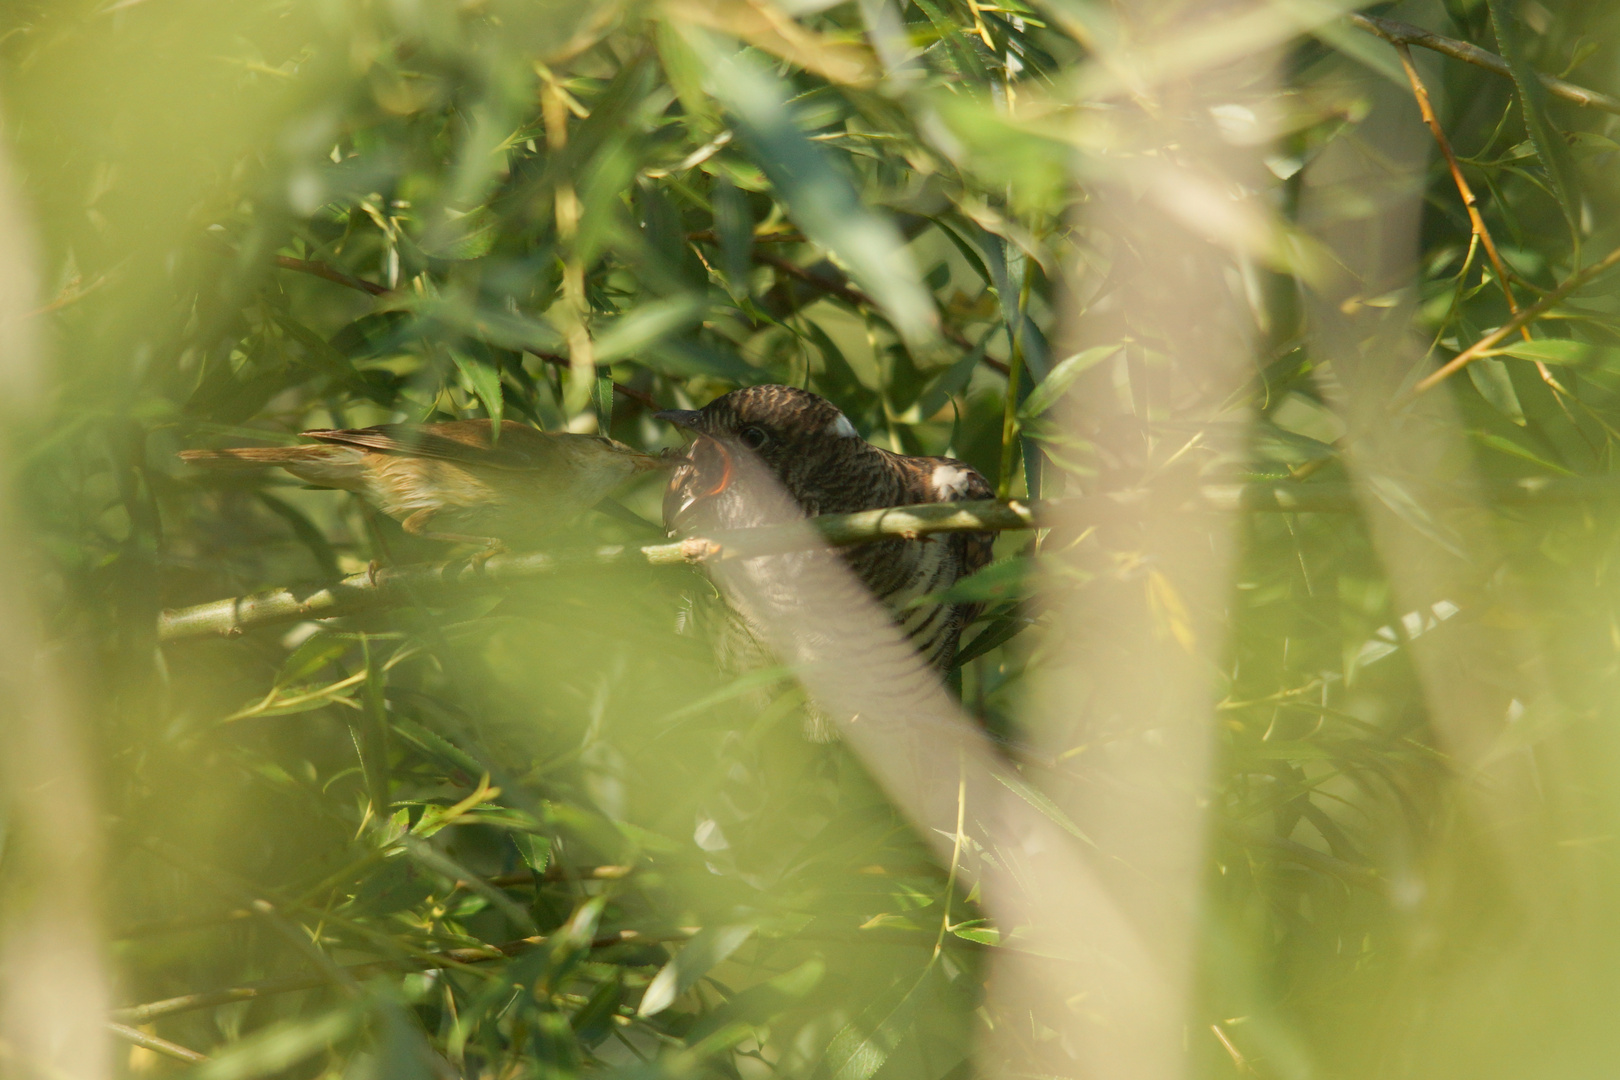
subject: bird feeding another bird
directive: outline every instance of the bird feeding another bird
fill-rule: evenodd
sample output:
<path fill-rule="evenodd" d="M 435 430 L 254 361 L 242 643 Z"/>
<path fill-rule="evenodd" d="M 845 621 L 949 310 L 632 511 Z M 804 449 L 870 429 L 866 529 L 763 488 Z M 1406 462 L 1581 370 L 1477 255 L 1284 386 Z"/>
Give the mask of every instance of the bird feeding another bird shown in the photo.
<path fill-rule="evenodd" d="M 969 465 L 952 458 L 895 454 L 866 442 L 837 407 L 814 393 L 786 386 L 768 385 L 742 388 L 716 399 L 700 410 L 669 410 L 655 415 L 696 435 L 672 474 L 663 505 L 664 525 L 671 531 L 690 535 L 767 524 L 769 504 L 782 491 L 805 516 L 994 497 L 988 481 Z M 971 603 L 914 604 L 918 599 L 945 589 L 990 563 L 994 536 L 988 533 L 960 533 L 941 537 L 887 540 L 841 550 L 840 558 L 866 588 L 881 601 L 928 664 L 941 672 L 952 667 L 962 630 L 976 617 L 982 605 Z M 748 636 L 761 639 L 760 627 L 747 624 Z M 738 612 L 745 624 L 758 622 L 747 611 Z"/>
<path fill-rule="evenodd" d="M 315 445 L 182 451 L 179 456 L 189 463 L 216 470 L 279 467 L 312 485 L 356 492 L 415 536 L 480 546 L 487 555 L 505 549 L 507 542 L 524 542 L 558 532 L 635 474 L 664 466 L 665 462 L 606 437 L 541 431 L 510 420 L 502 421 L 497 441 L 490 419 L 474 419 L 422 425 L 390 424 L 358 429 L 303 431 Z"/>

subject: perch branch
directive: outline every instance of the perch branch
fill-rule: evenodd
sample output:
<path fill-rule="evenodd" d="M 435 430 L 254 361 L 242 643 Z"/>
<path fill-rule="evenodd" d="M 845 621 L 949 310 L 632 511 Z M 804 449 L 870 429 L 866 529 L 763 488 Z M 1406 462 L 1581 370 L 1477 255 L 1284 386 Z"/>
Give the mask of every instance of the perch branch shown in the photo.
<path fill-rule="evenodd" d="M 1505 59 L 1465 41 L 1439 35 L 1408 23 L 1355 13 L 1349 15 L 1350 24 L 1398 46 L 1415 45 L 1471 64 L 1511 79 L 1511 69 Z M 1537 75 L 1550 94 L 1576 104 L 1620 115 L 1620 99 L 1544 74 Z"/>
<path fill-rule="evenodd" d="M 406 606 L 448 592 L 499 587 L 568 570 L 625 565 L 691 564 L 778 553 L 822 545 L 837 547 L 945 533 L 1007 531 L 1047 527 L 1060 519 L 1085 518 L 1088 508 L 1106 508 L 1116 518 L 1120 507 L 1145 507 L 1162 496 L 1146 489 L 1040 503 L 982 501 L 905 506 L 809 519 L 817 536 L 807 544 L 803 528 L 769 527 L 646 546 L 614 545 L 576 552 L 540 552 L 498 555 L 481 564 L 466 559 L 357 573 L 334 583 L 297 590 L 284 588 L 160 612 L 156 631 L 161 642 L 211 635 L 232 637 L 252 628 L 294 621 L 340 617 L 374 609 Z M 1353 512 L 1358 506 L 1356 493 L 1345 483 L 1278 481 L 1205 485 L 1180 503 L 1190 511 Z M 1483 493 L 1498 502 L 1577 500 L 1616 494 L 1620 486 L 1601 478 L 1536 479 L 1486 484 Z M 1433 491 L 1436 502 L 1460 504 L 1470 500 L 1463 492 Z"/>

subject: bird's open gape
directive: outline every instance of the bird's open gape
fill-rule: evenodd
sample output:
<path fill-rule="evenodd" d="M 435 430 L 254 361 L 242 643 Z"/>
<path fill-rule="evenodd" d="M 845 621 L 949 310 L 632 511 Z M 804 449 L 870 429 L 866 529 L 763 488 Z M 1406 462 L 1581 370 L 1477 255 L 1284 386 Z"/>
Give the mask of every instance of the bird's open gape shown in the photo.
<path fill-rule="evenodd" d="M 722 462 L 720 477 L 713 487 L 697 496 L 696 502 L 713 497 L 725 491 L 732 481 L 735 461 L 729 449 L 721 441 L 702 436 L 698 436 L 702 442 L 711 445 L 721 458 Z"/>

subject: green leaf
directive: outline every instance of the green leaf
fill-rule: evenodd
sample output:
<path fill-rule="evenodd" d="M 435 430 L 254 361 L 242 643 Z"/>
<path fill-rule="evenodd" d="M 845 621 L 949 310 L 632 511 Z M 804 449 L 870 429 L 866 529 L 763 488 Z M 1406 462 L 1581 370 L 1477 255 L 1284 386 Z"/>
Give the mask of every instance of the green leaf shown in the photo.
<path fill-rule="evenodd" d="M 938 965 L 929 965 L 896 1004 L 867 1035 L 853 1022 L 842 1028 L 830 1042 L 824 1060 L 816 1070 L 815 1075 L 831 1074 L 832 1080 L 870 1080 L 914 1029 L 914 1018 L 928 995 L 926 988 L 930 978 L 940 978 Z"/>
<path fill-rule="evenodd" d="M 984 945 L 995 946 L 1001 943 L 1002 936 L 998 929 L 986 926 L 966 927 L 959 926 L 951 928 L 951 933 L 956 937 Z"/>
<path fill-rule="evenodd" d="M 396 301 L 398 308 L 416 314 L 421 332 L 430 339 L 442 333 L 439 327 L 447 328 L 499 347 L 516 351 L 551 352 L 563 348 L 563 338 L 550 323 L 515 312 L 476 307 L 462 300 L 450 297 L 408 297 Z"/>
<path fill-rule="evenodd" d="M 463 261 L 479 258 L 489 253 L 500 234 L 501 219 L 483 207 L 472 212 L 447 221 L 423 239 L 423 249 L 428 254 L 436 258 L 454 261 Z"/>
<path fill-rule="evenodd" d="M 948 603 L 998 601 L 1023 598 L 1029 592 L 1031 576 L 1036 566 L 1031 558 L 1017 557 L 996 562 L 938 592 L 919 597 L 910 603 L 913 607 L 931 603 Z"/>
<path fill-rule="evenodd" d="M 752 265 L 753 223 L 747 199 L 726 174 L 722 173 L 716 177 L 711 187 L 711 197 L 714 213 L 715 231 L 720 242 L 721 264 L 729 286 L 734 295 L 746 295 Z"/>
<path fill-rule="evenodd" d="M 1404 70 L 1389 45 L 1339 20 L 1332 20 L 1315 26 L 1310 30 L 1310 34 L 1329 47 L 1384 77 L 1405 91 L 1409 91 L 1410 84 Z"/>
<path fill-rule="evenodd" d="M 537 876 L 543 876 L 551 862 L 552 846 L 550 838 L 530 832 L 514 831 L 509 834 L 526 866 Z"/>
<path fill-rule="evenodd" d="M 1492 433 L 1483 433 L 1475 432 L 1476 437 L 1483 444 L 1499 451 L 1532 463 L 1545 470 L 1566 477 L 1576 475 L 1572 470 L 1548 460 L 1526 447 L 1505 437 Z"/>
<path fill-rule="evenodd" d="M 819 324 L 805 320 L 805 333 L 821 354 L 823 364 L 822 371 L 817 374 L 817 384 L 824 394 L 847 409 L 853 405 L 864 405 L 876 400 L 876 395 L 862 384 L 840 348 Z"/>
<path fill-rule="evenodd" d="M 1522 36 L 1522 25 L 1512 7 L 1512 0 L 1486 0 L 1491 23 L 1500 51 L 1508 63 L 1518 92 L 1525 126 L 1550 181 L 1555 198 L 1578 244 L 1579 239 L 1580 202 L 1575 169 L 1567 144 L 1547 116 L 1547 93 L 1538 73 L 1530 66 Z"/>
<path fill-rule="evenodd" d="M 1027 396 L 1020 409 L 1020 416 L 1026 420 L 1040 416 L 1059 400 L 1085 371 L 1118 353 L 1123 347 L 1122 343 L 1095 346 L 1068 357 L 1056 365 L 1047 376 Z"/>
<path fill-rule="evenodd" d="M 998 781 L 1066 832 L 1093 848 L 1097 846 L 1049 797 L 1020 778 L 1003 770 L 998 770 L 993 774 Z"/>
<path fill-rule="evenodd" d="M 597 415 L 598 429 L 603 434 L 609 433 L 612 427 L 614 400 L 614 382 L 605 368 L 600 368 L 595 381 L 592 394 L 594 407 Z"/>
<path fill-rule="evenodd" d="M 747 54 L 729 49 L 703 30 L 689 26 L 684 29 L 686 39 L 706 62 L 709 87 L 735 119 L 737 127 L 792 217 L 811 240 L 836 255 L 877 303 L 902 337 L 912 344 L 924 344 L 938 336 L 937 313 L 895 222 L 867 207 L 846 173 L 837 166 L 829 152 L 805 136 L 788 104 L 789 93 L 782 83 Z"/>
<path fill-rule="evenodd" d="M 492 438 L 498 437 L 499 427 L 502 419 L 504 399 L 499 369 L 489 361 L 469 356 L 457 349 L 451 349 L 451 355 L 467 386 L 482 402 L 493 425 Z"/>
<path fill-rule="evenodd" d="M 954 670 L 1004 644 L 1030 626 L 1034 625 L 1034 619 L 1014 611 L 991 622 L 960 650 L 952 665 Z"/>
<path fill-rule="evenodd" d="M 1488 358 L 1481 358 L 1470 363 L 1467 369 L 1471 382 L 1485 400 L 1515 423 L 1522 426 L 1525 422 L 1523 409 L 1516 394 L 1506 365 L 1499 360 Z"/>
<path fill-rule="evenodd" d="M 248 1080 L 283 1072 L 304 1061 L 351 1034 L 359 1024 L 360 1013 L 352 1009 L 341 1009 L 307 1021 L 284 1020 L 272 1023 L 230 1047 L 189 1074 L 191 1080 Z"/>
<path fill-rule="evenodd" d="M 485 770 L 479 762 L 438 734 L 395 712 L 390 715 L 393 729 L 420 749 L 424 754 L 464 773 L 467 781 L 475 781 Z"/>
<path fill-rule="evenodd" d="M 351 648 L 351 642 L 317 631 L 297 647 L 285 660 L 275 682 L 276 687 L 284 687 L 310 677 Z"/>
<path fill-rule="evenodd" d="M 637 1011 L 638 1016 L 646 1017 L 655 1015 L 667 1008 L 701 978 L 736 951 L 755 931 L 753 924 L 744 924 L 706 928 L 693 937 L 659 972 L 648 986 Z"/>
<path fill-rule="evenodd" d="M 1492 350 L 1492 354 L 1501 354 L 1521 359 L 1555 365 L 1576 365 L 1593 364 L 1620 368 L 1620 348 L 1598 345 L 1566 339 L 1538 339 L 1528 342 L 1520 341 Z"/>
<path fill-rule="evenodd" d="M 762 381 L 761 373 L 732 352 L 722 350 L 688 338 L 659 340 L 632 359 L 639 365 L 660 374 L 676 378 L 707 377 L 734 384 L 749 384 Z"/>
<path fill-rule="evenodd" d="M 645 304 L 608 324 L 606 328 L 595 336 L 595 356 L 598 363 L 603 364 L 626 358 L 634 359 L 637 354 L 662 341 L 684 331 L 700 320 L 707 309 L 707 299 L 697 294 L 687 294 Z"/>
<path fill-rule="evenodd" d="M 585 1046 L 593 1046 L 605 1039 L 612 1033 L 614 1019 L 621 1004 L 623 993 L 622 979 L 616 971 L 614 976 L 604 980 L 583 1006 L 573 1014 L 570 1020 L 570 1026 Z"/>

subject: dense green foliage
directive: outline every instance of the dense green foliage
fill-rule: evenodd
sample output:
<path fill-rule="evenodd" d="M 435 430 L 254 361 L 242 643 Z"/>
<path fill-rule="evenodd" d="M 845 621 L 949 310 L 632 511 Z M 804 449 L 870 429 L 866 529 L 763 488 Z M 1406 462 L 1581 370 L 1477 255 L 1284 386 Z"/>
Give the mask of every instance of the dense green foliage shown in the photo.
<path fill-rule="evenodd" d="M 352 619 L 158 646 L 158 609 L 445 555 L 343 493 L 304 490 L 273 474 L 210 481 L 181 468 L 174 451 L 387 421 L 499 416 L 661 448 L 679 441 L 650 408 L 693 407 L 738 384 L 792 382 L 831 397 L 875 444 L 966 459 L 1014 497 L 1198 484 L 1160 328 L 1108 302 L 1132 239 L 1086 211 L 1098 191 L 1134 184 L 1106 124 L 1115 13 L 1085 0 L 879 3 L 240 0 L 56 1 L 13 5 L 0 18 L 0 92 L 13 167 L 36 219 L 54 397 L 12 433 L 12 494 L 31 535 L 44 626 L 87 715 L 107 850 L 104 910 L 121 1001 L 131 1003 L 310 972 L 326 985 L 162 1016 L 148 1031 L 219 1058 L 206 1076 L 565 1076 L 582 1073 L 931 1080 L 1016 1067 L 974 1056 L 990 1028 L 1035 1045 L 1054 1035 L 1031 1019 L 981 1007 L 986 958 L 1010 929 L 987 926 L 845 747 L 801 738 L 801 692 L 776 673 L 726 675 L 678 620 L 696 572 L 620 567 Z M 1529 500 L 1459 518 L 1454 485 L 1356 460 L 1356 441 L 1404 424 L 1414 381 L 1509 318 L 1508 302 L 1386 42 L 1281 3 L 1226 44 L 1226 57 L 1284 45 L 1264 201 L 1282 243 L 1232 256 L 1231 282 L 1254 325 L 1254 365 L 1223 417 L 1245 454 L 1201 462 L 1225 479 L 1295 479 L 1341 500 L 1339 512 L 1246 515 L 1215 696 L 1218 746 L 1189 1054 L 1200 1075 L 1588 1075 L 1620 1053 L 1612 1023 L 1620 651 L 1612 502 Z M 1509 56 L 1519 81 L 1427 54 L 1415 58 L 1510 274 L 1523 307 L 1620 244 L 1614 117 L 1538 93 L 1533 70 L 1620 89 L 1620 25 L 1603 4 L 1448 2 L 1388 12 Z M 1620 307 L 1602 279 L 1434 391 L 1455 404 L 1456 469 L 1486 482 L 1609 476 L 1620 431 Z M 1083 723 L 1060 756 L 1021 752 L 1029 685 L 1066 642 L 1047 628 L 1049 609 L 1134 566 L 1132 550 L 1098 537 L 1041 592 L 1032 538 L 1010 532 L 976 590 L 990 601 L 961 670 L 963 700 L 1053 798 L 1097 779 Z M 1370 220 L 1380 198 L 1424 184 L 1413 280 L 1387 279 L 1318 315 L 1343 254 L 1304 236 Z M 1430 350 L 1391 359 L 1372 422 L 1342 353 L 1312 338 L 1334 311 L 1415 326 Z M 1438 730 L 1446 664 L 1503 691 L 1510 721 L 1473 763 Z M 1467 569 L 1418 607 L 1352 493 Z M 1079 397 L 1143 434 L 1150 468 L 1127 470 L 1055 418 Z M 1334 153 L 1383 164 L 1381 188 L 1311 190 L 1312 169 Z M 534 936 L 545 943 L 423 974 L 424 955 Z M 659 532 L 598 514 L 566 544 L 654 539 Z M 1505 759 L 1529 768 L 1535 799 L 1516 803 L 1488 766 Z M 631 510 L 658 519 L 659 479 L 622 494 Z M 128 1069 L 168 1073 L 179 1064 L 136 1049 Z M 1453 631 L 1514 643 L 1445 651 Z M 1427 671 L 1410 654 L 1431 633 L 1439 655 Z"/>

